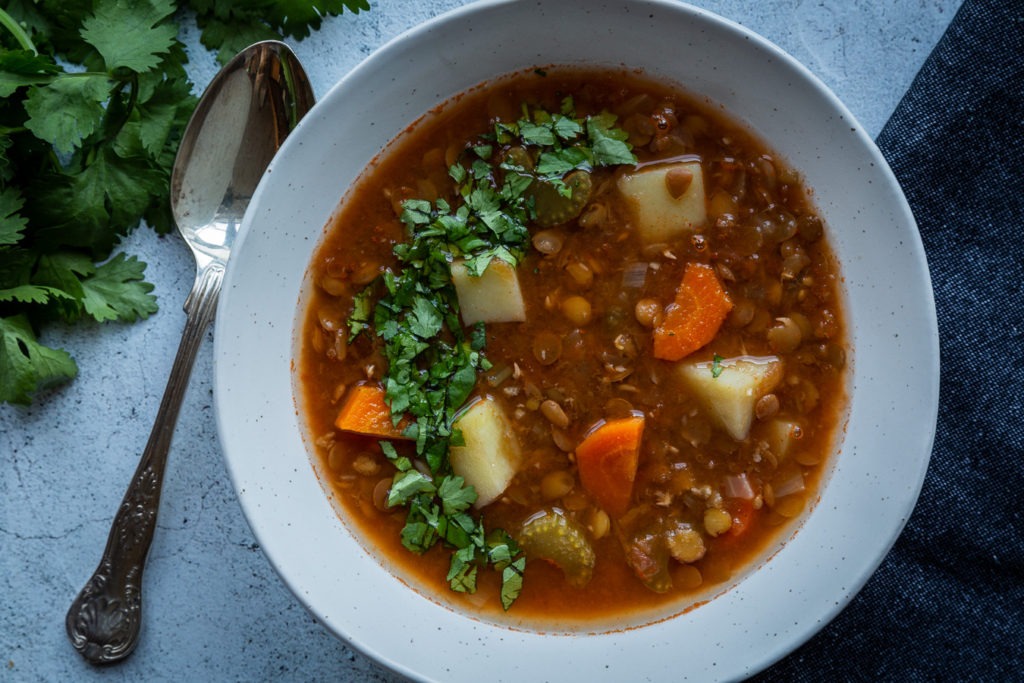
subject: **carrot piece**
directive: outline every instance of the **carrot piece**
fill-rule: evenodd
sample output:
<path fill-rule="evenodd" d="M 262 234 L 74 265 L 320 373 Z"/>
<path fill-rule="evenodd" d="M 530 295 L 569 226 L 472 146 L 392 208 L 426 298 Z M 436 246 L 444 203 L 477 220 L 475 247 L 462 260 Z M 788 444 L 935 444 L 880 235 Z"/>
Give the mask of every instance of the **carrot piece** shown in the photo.
<path fill-rule="evenodd" d="M 628 417 L 605 421 L 591 431 L 577 447 L 575 453 L 582 485 L 605 511 L 614 516 L 620 516 L 625 513 L 629 505 L 637 469 L 641 440 L 644 427 L 644 418 L 641 414 Z"/>
<path fill-rule="evenodd" d="M 395 439 L 407 438 L 402 433 L 406 425 L 404 418 L 396 427 L 392 421 L 391 412 L 385 400 L 385 390 L 377 384 L 360 384 L 349 389 L 348 394 L 335 421 L 335 427 L 340 430 L 358 433 L 371 436 Z"/>
<path fill-rule="evenodd" d="M 750 529 L 753 518 L 756 511 L 751 500 L 740 498 L 727 499 L 725 507 L 732 517 L 732 525 L 727 535 L 734 536 L 740 536 Z"/>
<path fill-rule="evenodd" d="M 715 543 L 720 547 L 730 547 L 747 534 L 751 529 L 759 512 L 753 505 L 753 501 L 740 498 L 727 498 L 724 502 L 724 508 L 732 518 L 732 524 L 728 531 L 715 538 Z"/>
<path fill-rule="evenodd" d="M 688 263 L 685 269 L 682 281 L 677 291 L 674 304 L 668 307 L 664 320 L 654 331 L 654 346 L 653 355 L 657 358 L 674 361 L 682 358 L 706 345 L 714 338 L 733 305 L 712 267 L 704 264 Z"/>

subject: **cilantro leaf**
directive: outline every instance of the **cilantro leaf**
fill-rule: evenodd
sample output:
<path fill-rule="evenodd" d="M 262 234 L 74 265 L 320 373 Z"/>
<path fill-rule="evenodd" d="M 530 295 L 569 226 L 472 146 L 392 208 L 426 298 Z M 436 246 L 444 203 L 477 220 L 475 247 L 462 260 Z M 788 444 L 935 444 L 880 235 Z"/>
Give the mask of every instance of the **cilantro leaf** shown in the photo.
<path fill-rule="evenodd" d="M 587 132 L 593 151 L 595 162 L 600 165 L 635 164 L 637 159 L 632 153 L 630 145 L 626 142 L 627 134 L 623 130 L 614 128 L 616 117 L 608 112 L 600 115 L 590 116 L 587 120 Z"/>
<path fill-rule="evenodd" d="M 277 33 L 259 18 L 223 20 L 215 18 L 205 18 L 201 15 L 196 19 L 202 29 L 201 38 L 202 44 L 210 49 L 217 50 L 218 60 L 221 64 L 225 64 L 236 54 L 250 44 L 264 40 L 278 38 Z"/>
<path fill-rule="evenodd" d="M 437 491 L 443 505 L 444 513 L 450 516 L 466 510 L 476 501 L 477 495 L 474 488 L 466 485 L 462 477 L 452 475 L 443 478 Z"/>
<path fill-rule="evenodd" d="M 572 141 L 583 133 L 583 127 L 580 122 L 568 116 L 560 115 L 554 115 L 552 122 L 552 130 L 559 139 L 565 141 Z"/>
<path fill-rule="evenodd" d="M 60 69 L 52 60 L 27 50 L 7 50 L 0 52 L 0 97 L 7 98 L 21 87 L 35 85 L 46 85 Z"/>
<path fill-rule="evenodd" d="M 45 86 L 30 87 L 24 106 L 29 118 L 24 125 L 39 138 L 54 145 L 58 152 L 69 153 L 81 144 L 83 140 L 97 130 L 105 112 L 103 104 L 109 96 L 110 80 L 104 75 L 62 75 Z"/>
<path fill-rule="evenodd" d="M 419 296 L 414 298 L 410 313 L 410 329 L 414 334 L 428 340 L 441 332 L 443 324 L 439 311 L 427 297 Z"/>
<path fill-rule="evenodd" d="M 38 285 L 25 284 L 10 288 L 4 289 L 0 289 L 0 302 L 16 302 L 36 304 L 44 304 L 54 298 L 71 298 L 69 294 L 57 288 Z"/>
<path fill-rule="evenodd" d="M 86 249 L 94 258 L 101 259 L 108 257 L 119 237 L 127 233 L 137 225 L 156 197 L 166 200 L 168 189 L 168 173 L 142 158 L 121 158 L 110 145 L 98 149 L 92 162 L 79 173 L 42 176 L 29 184 L 26 208 L 30 222 L 35 221 L 37 225 L 33 233 L 34 243 L 44 252 L 73 247 Z"/>
<path fill-rule="evenodd" d="M 0 245 L 12 245 L 17 243 L 22 237 L 27 224 L 26 219 L 18 213 L 24 204 L 24 200 L 16 188 L 5 188 L 0 191 Z"/>
<path fill-rule="evenodd" d="M 420 520 L 410 520 L 403 528 L 401 534 L 401 539 L 404 547 L 413 552 L 418 553 L 423 553 L 435 544 L 437 538 L 436 531 L 428 522 Z"/>
<path fill-rule="evenodd" d="M 504 609 L 508 610 L 521 593 L 523 586 L 523 578 L 525 570 L 526 561 L 525 557 L 520 557 L 507 565 L 502 571 L 502 581 L 500 594 L 500 598 Z"/>
<path fill-rule="evenodd" d="M 478 568 L 473 562 L 475 555 L 472 547 L 465 547 L 453 553 L 447 579 L 452 590 L 456 592 L 471 593 L 476 591 Z"/>
<path fill-rule="evenodd" d="M 551 146 L 555 144 L 556 140 L 556 136 L 550 124 L 548 125 L 539 124 L 524 120 L 519 123 L 519 135 L 525 143 L 540 146 Z"/>
<path fill-rule="evenodd" d="M 417 470 L 411 469 L 396 476 L 392 484 L 387 501 L 389 507 L 405 504 L 414 497 L 424 493 L 433 494 L 436 490 L 429 478 Z"/>
<path fill-rule="evenodd" d="M 136 72 L 143 72 L 155 68 L 160 62 L 159 55 L 167 53 L 177 37 L 177 26 L 163 21 L 175 13 L 176 5 L 172 0 L 98 0 L 93 14 L 82 23 L 81 37 L 101 54 L 108 70 L 126 68 Z"/>
<path fill-rule="evenodd" d="M 59 289 L 69 294 L 76 303 L 72 309 L 65 309 L 65 319 L 73 319 L 82 314 L 82 301 L 85 295 L 81 280 L 93 274 L 97 269 L 91 259 L 82 254 L 70 252 L 57 252 L 52 254 L 47 254 L 40 257 L 36 265 L 36 272 L 33 278 L 34 283 Z"/>
<path fill-rule="evenodd" d="M 587 150 L 576 147 L 571 147 L 560 150 L 542 153 L 539 158 L 536 169 L 537 174 L 544 177 L 552 177 L 560 179 L 569 172 L 577 168 L 583 168 L 592 165 L 592 156 Z"/>
<path fill-rule="evenodd" d="M 157 310 L 156 302 L 151 293 L 153 286 L 143 280 L 145 264 L 122 253 L 98 266 L 84 255 L 71 252 L 60 252 L 39 257 L 32 286 L 36 288 L 34 303 L 55 302 L 66 319 L 73 320 L 85 313 L 100 322 L 118 320 L 128 322 L 145 318 Z"/>
<path fill-rule="evenodd" d="M 69 355 L 63 350 L 49 348 L 39 343 L 25 315 L 17 315 L 0 319 L 0 401 L 21 404 L 30 403 L 32 393 L 42 388 L 76 377 L 77 367 Z"/>
<path fill-rule="evenodd" d="M 86 312 L 98 321 L 118 320 L 127 322 L 146 318 L 157 310 L 155 297 L 150 294 L 154 286 L 142 279 L 146 265 L 133 256 L 127 257 L 122 252 L 113 258 L 97 267 L 94 273 L 82 281 L 83 294 L 83 306 Z"/>
<path fill-rule="evenodd" d="M 357 14 L 360 10 L 370 10 L 369 0 L 314 0 L 310 2 L 306 0 L 277 0 L 271 6 L 267 16 L 271 25 L 282 30 L 285 34 L 301 38 L 309 35 L 310 29 L 319 29 L 323 17 L 340 14 L 346 9 Z"/>
<path fill-rule="evenodd" d="M 137 106 L 137 114 L 125 123 L 114 142 L 118 155 L 127 158 L 134 156 L 145 155 L 151 159 L 158 160 L 172 138 L 172 133 L 183 130 L 197 99 L 190 94 L 187 81 L 180 79 L 162 79 L 153 84 L 149 92 L 141 92 L 142 87 L 141 83 Z"/>
<path fill-rule="evenodd" d="M 372 285 L 367 287 L 355 295 L 353 303 L 353 309 L 347 321 L 349 332 L 348 342 L 350 343 L 363 331 L 369 328 L 372 317 L 373 308 L 372 289 Z"/>

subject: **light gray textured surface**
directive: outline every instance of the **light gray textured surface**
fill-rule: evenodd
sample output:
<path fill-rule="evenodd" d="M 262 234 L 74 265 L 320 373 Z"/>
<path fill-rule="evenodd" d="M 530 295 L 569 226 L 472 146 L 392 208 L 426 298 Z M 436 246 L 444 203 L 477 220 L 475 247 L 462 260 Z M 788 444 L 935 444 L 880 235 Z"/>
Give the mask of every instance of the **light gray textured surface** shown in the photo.
<path fill-rule="evenodd" d="M 273 680 L 396 681 L 396 677 L 345 646 L 314 621 L 285 588 L 255 544 L 227 478 L 215 434 L 211 379 L 212 347 L 208 340 L 200 351 L 172 448 L 159 525 L 146 572 L 143 638 L 137 651 L 126 663 L 100 671 L 89 666 L 71 649 L 64 632 L 63 618 L 68 605 L 98 561 L 111 519 L 144 445 L 163 390 L 184 321 L 181 306 L 194 278 L 191 257 L 176 236 L 160 238 L 142 229 L 129 238 L 125 249 L 148 263 L 147 277 L 155 284 L 162 310 L 149 320 L 133 325 L 82 325 L 69 330 L 49 329 L 44 341 L 66 348 L 78 361 L 82 374 L 69 386 L 41 395 L 32 409 L 0 406 L 0 659 L 0 681 L 143 680 L 250 681 Z M 738 0 L 709 0 L 695 4 L 737 21 L 772 40 L 799 59 L 837 93 L 872 136 L 876 136 L 960 4 L 960 0 L 765 0 L 755 3 Z M 381 0 L 367 13 L 328 20 L 316 35 L 293 45 L 312 78 L 318 96 L 378 46 L 412 26 L 464 3 L 457 0 Z M 195 80 L 205 85 L 217 67 L 190 32 L 182 37 L 191 48 Z"/>

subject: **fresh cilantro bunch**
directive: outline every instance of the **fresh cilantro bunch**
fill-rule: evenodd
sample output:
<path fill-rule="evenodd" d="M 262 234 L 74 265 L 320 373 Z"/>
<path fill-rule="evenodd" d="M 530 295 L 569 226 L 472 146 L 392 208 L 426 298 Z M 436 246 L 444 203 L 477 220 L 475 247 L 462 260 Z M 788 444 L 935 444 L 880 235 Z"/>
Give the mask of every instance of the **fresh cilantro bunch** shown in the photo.
<path fill-rule="evenodd" d="M 615 128 L 615 117 L 607 113 L 577 119 L 571 98 L 565 99 L 558 114 L 525 109 L 520 121 L 496 124 L 494 131 L 466 148 L 463 160 L 448 169 L 455 186 L 455 200 L 405 200 L 401 217 L 410 238 L 393 249 L 400 267 L 385 272 L 356 296 L 348 319 L 349 341 L 367 331 L 380 338 L 388 365 L 384 380 L 386 395 L 396 426 L 406 415 L 415 418 L 404 434 L 415 439 L 416 455 L 429 467 L 429 477 L 387 442 L 382 443 L 383 452 L 397 468 L 387 505 L 408 507 L 401 543 L 412 552 L 424 553 L 441 540 L 453 550 L 447 579 L 453 591 L 474 593 L 480 566 L 491 566 L 502 574 L 501 600 L 506 611 L 521 592 L 526 560 L 512 537 L 503 530 L 486 531 L 482 520 L 468 513 L 478 494 L 450 469 L 449 448 L 465 444 L 453 422 L 475 387 L 478 373 L 491 367 L 484 354 L 486 337 L 483 322 L 466 331 L 461 325 L 458 298 L 452 281 L 451 262 L 461 258 L 472 276 L 480 276 L 495 258 L 517 266 L 529 244 L 529 225 L 537 219 L 536 192 L 539 184 L 554 188 L 566 199 L 574 192 L 565 182 L 568 173 L 592 171 L 595 167 L 637 162 L 622 130 Z"/>
<path fill-rule="evenodd" d="M 369 8 L 365 0 L 254 0 L 243 4 L 216 0 L 13 0 L 0 9 L 0 357 L 0 402 L 28 404 L 36 390 L 74 378 L 78 368 L 68 353 L 43 345 L 36 336 L 42 326 L 54 320 L 136 321 L 157 311 L 152 285 L 144 281 L 145 263 L 115 250 L 122 237 L 143 222 L 164 234 L 174 226 L 169 205 L 170 171 L 184 127 L 197 101 L 185 70 L 187 56 L 178 37 L 180 19 L 194 19 L 203 28 L 202 41 L 208 48 L 220 50 L 225 60 L 253 40 L 287 35 L 301 37 L 319 26 L 323 16 Z"/>

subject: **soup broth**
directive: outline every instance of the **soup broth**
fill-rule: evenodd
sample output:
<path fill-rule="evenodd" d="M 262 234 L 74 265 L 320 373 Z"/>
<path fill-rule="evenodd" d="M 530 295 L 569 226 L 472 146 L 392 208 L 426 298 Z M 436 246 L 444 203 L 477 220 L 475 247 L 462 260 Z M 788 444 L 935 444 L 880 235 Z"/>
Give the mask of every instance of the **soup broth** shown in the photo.
<path fill-rule="evenodd" d="M 335 495 L 346 518 L 399 575 L 439 597 L 487 617 L 507 612 L 526 625 L 582 624 L 681 611 L 752 567 L 812 507 L 842 424 L 847 348 L 839 272 L 825 228 L 797 174 L 764 143 L 709 103 L 631 72 L 551 69 L 519 73 L 463 94 L 404 131 L 348 190 L 310 265 L 297 368 L 304 412 L 325 484 Z M 442 254 L 439 267 L 454 281 L 455 309 L 415 302 L 406 317 L 388 321 L 393 276 L 429 258 L 396 257 L 415 225 L 470 201 L 465 174 L 496 187 L 523 187 L 526 235 L 520 252 L 495 256 L 478 277 L 467 242 Z M 475 356 L 475 364 L 445 385 L 466 398 L 446 421 L 458 433 L 443 457 L 421 452 L 425 425 L 407 410 L 391 415 L 398 381 L 388 325 L 407 329 L 442 325 L 435 342 Z M 398 479 L 438 484 L 451 472 L 473 485 L 478 500 L 464 511 L 488 533 L 507 531 L 509 558 L 487 562 L 477 554 L 453 583 L 453 547 L 442 538 L 422 554 L 409 551 L 409 507 L 389 504 Z M 576 124 L 581 153 L 566 153 Z"/>

